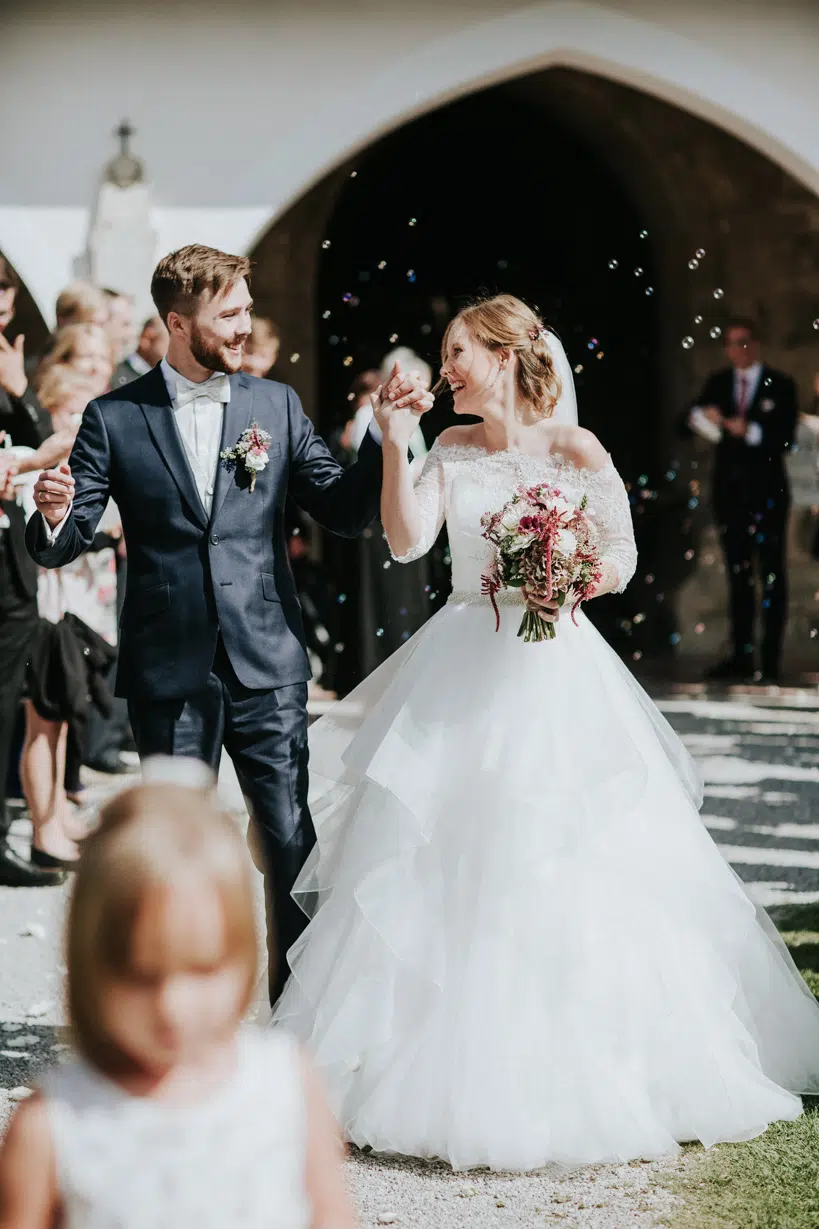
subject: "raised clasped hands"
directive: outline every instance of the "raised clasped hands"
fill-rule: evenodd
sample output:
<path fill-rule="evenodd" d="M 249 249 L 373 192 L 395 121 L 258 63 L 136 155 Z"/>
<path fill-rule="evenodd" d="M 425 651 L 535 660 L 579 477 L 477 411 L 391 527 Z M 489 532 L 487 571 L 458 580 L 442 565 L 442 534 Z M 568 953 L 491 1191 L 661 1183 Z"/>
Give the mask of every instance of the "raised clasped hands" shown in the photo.
<path fill-rule="evenodd" d="M 396 363 L 388 380 L 371 397 L 374 414 L 385 441 L 406 447 L 419 424 L 421 416 L 432 408 L 434 397 L 417 374 L 404 374 Z"/>
<path fill-rule="evenodd" d="M 34 487 L 34 498 L 38 509 L 49 526 L 53 528 L 60 524 L 68 512 L 74 497 L 74 482 L 69 465 L 64 463 L 58 469 L 42 471 Z"/>

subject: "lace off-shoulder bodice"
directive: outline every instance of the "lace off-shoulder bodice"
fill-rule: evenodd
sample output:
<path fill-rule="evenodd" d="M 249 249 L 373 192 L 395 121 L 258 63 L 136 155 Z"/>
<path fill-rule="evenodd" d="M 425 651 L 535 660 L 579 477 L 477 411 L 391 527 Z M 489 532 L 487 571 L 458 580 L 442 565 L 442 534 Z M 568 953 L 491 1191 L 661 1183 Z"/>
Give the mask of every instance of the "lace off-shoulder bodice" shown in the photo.
<path fill-rule="evenodd" d="M 499 509 L 522 486 L 544 481 L 560 489 L 571 502 L 579 502 L 585 493 L 588 498 L 588 513 L 597 525 L 602 559 L 615 568 L 617 582 L 615 591 L 622 593 L 634 574 L 637 558 L 630 507 L 625 487 L 611 459 L 598 471 L 581 468 L 558 456 L 540 459 L 512 449 L 491 453 L 482 448 L 464 445 L 442 445 L 436 440 L 415 487 L 421 515 L 422 533 L 416 545 L 403 556 L 394 556 L 398 562 L 409 562 L 425 554 L 434 543 L 443 524 L 447 523 L 452 561 L 452 587 L 456 593 L 475 593 L 481 590 L 481 576 L 493 558 L 491 547 L 482 537 L 481 518 L 485 513 Z"/>

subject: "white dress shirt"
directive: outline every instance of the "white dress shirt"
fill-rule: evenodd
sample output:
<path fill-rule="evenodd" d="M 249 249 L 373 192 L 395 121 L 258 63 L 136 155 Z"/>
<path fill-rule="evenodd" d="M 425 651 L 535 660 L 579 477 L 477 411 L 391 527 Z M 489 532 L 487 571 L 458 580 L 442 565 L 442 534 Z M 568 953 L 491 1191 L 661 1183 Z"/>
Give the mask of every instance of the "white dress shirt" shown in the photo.
<path fill-rule="evenodd" d="M 210 515 L 221 446 L 224 406 L 230 399 L 230 384 L 227 376 L 212 376 L 200 386 L 180 374 L 164 358 L 159 365 L 172 402 L 175 421 L 206 513 Z M 199 389 L 201 393 L 191 400 L 190 395 Z"/>
<path fill-rule="evenodd" d="M 230 387 L 227 375 L 216 374 L 199 386 L 180 374 L 163 358 L 160 367 L 170 398 L 177 427 L 206 513 L 210 516 L 221 444 L 224 404 L 230 401 Z M 53 530 L 44 519 L 47 543 L 54 544 L 69 516 L 70 505 L 65 516 Z M 200 396 L 189 396 L 201 388 Z"/>

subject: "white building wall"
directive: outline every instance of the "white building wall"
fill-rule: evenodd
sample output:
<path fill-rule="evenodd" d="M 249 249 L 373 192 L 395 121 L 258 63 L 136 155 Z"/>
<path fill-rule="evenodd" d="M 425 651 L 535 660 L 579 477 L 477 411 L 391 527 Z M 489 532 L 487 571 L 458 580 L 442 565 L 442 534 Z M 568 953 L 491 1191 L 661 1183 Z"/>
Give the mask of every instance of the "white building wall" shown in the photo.
<path fill-rule="evenodd" d="M 138 129 L 133 150 L 144 159 L 153 183 L 160 251 L 194 240 L 246 251 L 266 225 L 332 166 L 405 120 L 473 89 L 556 63 L 601 73 L 656 94 L 726 128 L 757 147 L 819 193 L 819 73 L 819 7 L 811 0 L 778 0 L 776 5 L 748 0 L 595 0 L 548 0 L 529 6 L 510 0 L 325 0 L 321 7 L 292 1 L 233 0 L 232 6 L 185 0 L 166 6 L 145 0 L 128 12 L 106 0 L 75 0 L 69 5 L 32 0 L 2 17 L 0 40 L 0 242 L 49 320 L 55 292 L 72 276 L 74 260 L 84 247 L 89 216 L 103 166 L 114 152 L 113 129 L 124 116 Z"/>

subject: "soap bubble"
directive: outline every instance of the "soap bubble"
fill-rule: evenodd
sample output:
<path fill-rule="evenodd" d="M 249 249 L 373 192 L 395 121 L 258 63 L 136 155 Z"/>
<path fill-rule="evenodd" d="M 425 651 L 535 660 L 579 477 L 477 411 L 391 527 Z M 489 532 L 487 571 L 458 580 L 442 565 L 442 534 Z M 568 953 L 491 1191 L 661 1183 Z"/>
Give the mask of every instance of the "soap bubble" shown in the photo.
<path fill-rule="evenodd" d="M 413 217 L 409 219 L 409 226 L 413 227 L 417 225 L 417 219 Z"/>
<path fill-rule="evenodd" d="M 345 367 L 351 366 L 354 360 L 352 356 L 348 356 L 344 357 L 343 363 Z"/>
<path fill-rule="evenodd" d="M 651 286 L 649 286 L 645 288 L 645 292 L 646 296 L 651 296 L 654 292 L 654 288 Z"/>
<path fill-rule="evenodd" d="M 387 263 L 386 261 L 382 260 L 378 265 L 378 269 L 382 270 L 386 267 Z"/>
<path fill-rule="evenodd" d="M 694 318 L 694 322 L 697 326 L 703 322 L 703 316 L 698 314 Z"/>
<path fill-rule="evenodd" d="M 647 229 L 642 229 L 639 236 L 641 239 L 645 239 L 648 237 L 648 233 L 649 233 Z"/>
<path fill-rule="evenodd" d="M 615 259 L 611 259 L 608 263 L 609 270 L 616 270 L 619 266 L 619 262 Z"/>
<path fill-rule="evenodd" d="M 331 246 L 331 242 L 329 239 L 325 239 L 322 243 L 322 248 L 326 250 L 330 248 Z"/>
<path fill-rule="evenodd" d="M 716 288 L 713 292 L 713 297 L 718 300 L 724 298 L 724 290 L 720 288 Z"/>
<path fill-rule="evenodd" d="M 398 340 L 400 336 L 396 333 L 391 334 L 389 339 L 391 344 L 395 344 Z"/>
<path fill-rule="evenodd" d="M 717 326 L 713 326 L 710 331 L 710 335 L 712 339 L 716 339 L 720 337 L 722 333 L 721 327 Z"/>
<path fill-rule="evenodd" d="M 813 320 L 813 329 L 819 331 L 819 318 Z"/>
<path fill-rule="evenodd" d="M 329 319 L 332 313 L 328 310 L 323 313 L 323 319 Z"/>
<path fill-rule="evenodd" d="M 695 256 L 699 261 L 706 255 L 705 249 L 701 248 L 696 250 Z"/>
<path fill-rule="evenodd" d="M 297 363 L 300 359 L 300 354 L 297 352 L 295 352 L 290 355 L 290 363 Z"/>
<path fill-rule="evenodd" d="M 695 343 L 693 337 L 688 335 L 683 338 L 681 343 L 683 348 L 689 350 L 693 347 Z"/>
<path fill-rule="evenodd" d="M 699 261 L 695 258 L 691 258 L 688 262 L 688 266 L 690 270 L 696 270 L 699 266 Z"/>
<path fill-rule="evenodd" d="M 638 266 L 633 271 L 635 277 L 642 277 L 644 272 L 643 268 Z"/>

